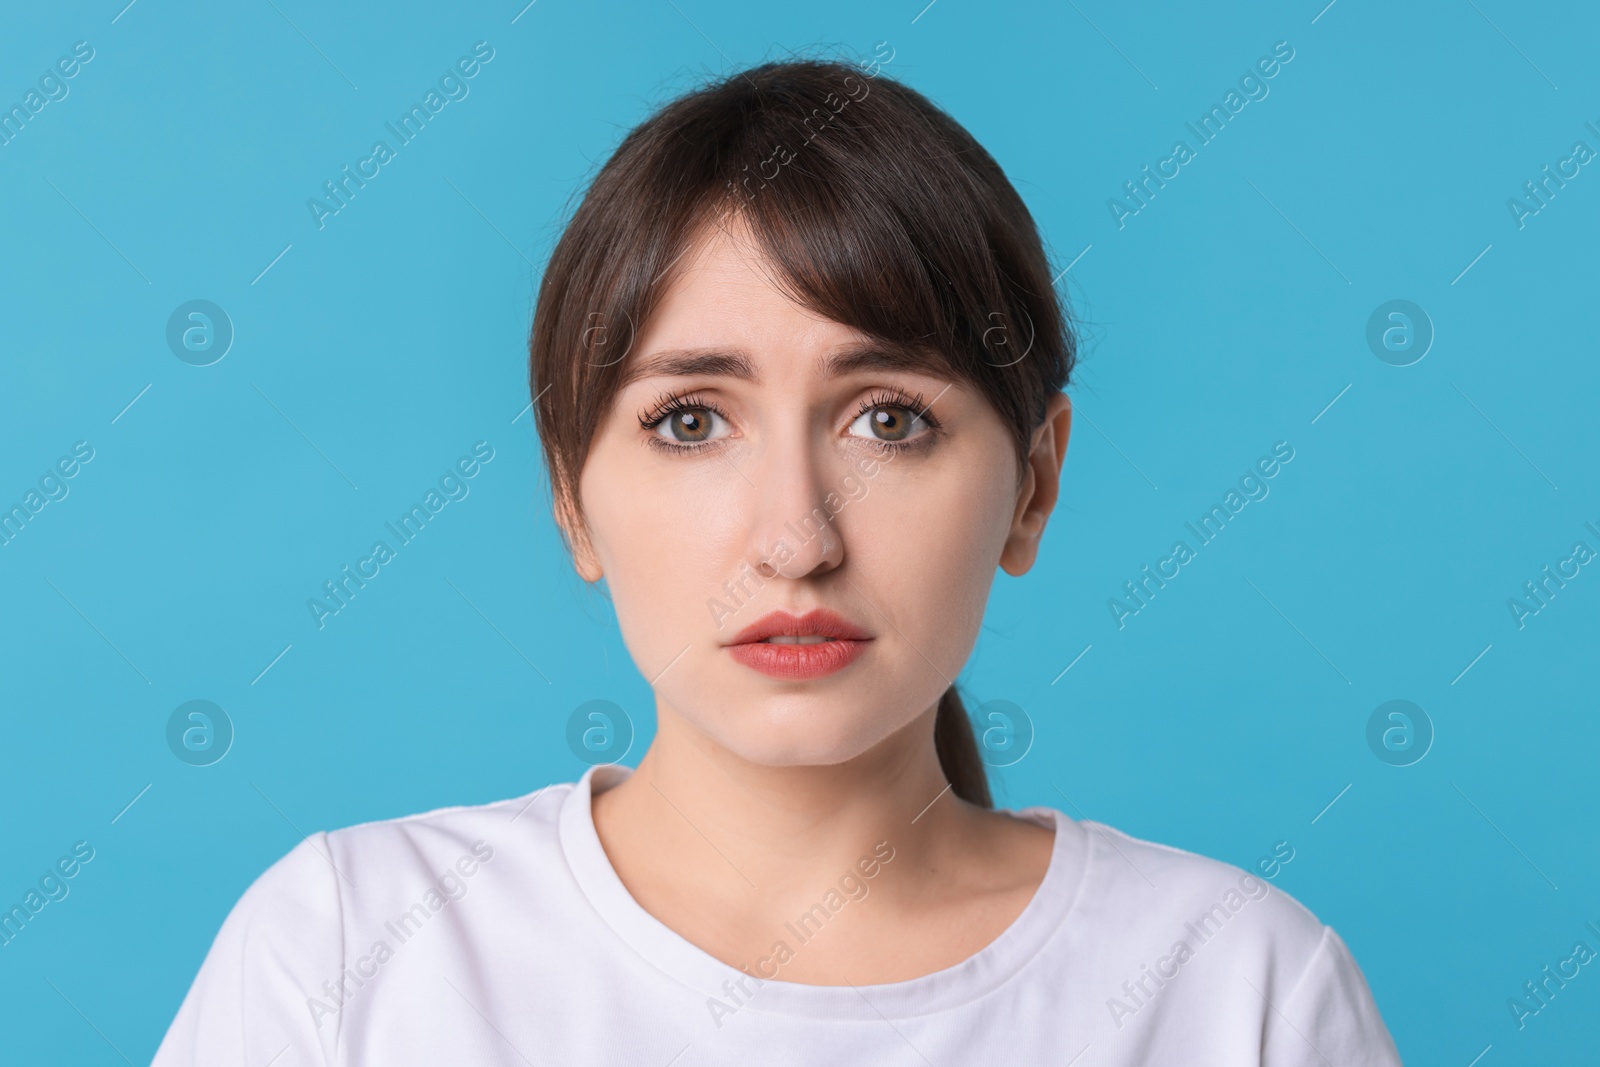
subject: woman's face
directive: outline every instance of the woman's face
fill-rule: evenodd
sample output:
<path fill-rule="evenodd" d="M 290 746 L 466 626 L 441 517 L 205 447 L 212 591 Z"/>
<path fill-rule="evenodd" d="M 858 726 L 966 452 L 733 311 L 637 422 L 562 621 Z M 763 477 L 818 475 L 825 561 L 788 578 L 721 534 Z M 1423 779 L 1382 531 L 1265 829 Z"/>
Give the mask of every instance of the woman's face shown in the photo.
<path fill-rule="evenodd" d="M 662 301 L 625 356 L 630 379 L 602 420 L 579 482 L 586 531 L 574 541 L 583 578 L 606 578 L 626 645 L 661 707 L 746 761 L 767 765 L 835 764 L 861 754 L 930 709 L 960 670 L 974 647 L 996 565 L 1021 574 L 1030 564 L 1053 488 L 1034 494 L 1031 476 L 1019 491 L 1015 446 L 1000 417 L 979 392 L 934 370 L 863 357 L 871 338 L 794 304 L 767 279 L 777 274 L 739 223 L 710 230 L 678 260 Z M 735 644 L 742 631 L 776 611 L 801 616 L 819 607 L 854 626 L 858 639 L 807 650 L 791 641 L 756 649 Z"/>

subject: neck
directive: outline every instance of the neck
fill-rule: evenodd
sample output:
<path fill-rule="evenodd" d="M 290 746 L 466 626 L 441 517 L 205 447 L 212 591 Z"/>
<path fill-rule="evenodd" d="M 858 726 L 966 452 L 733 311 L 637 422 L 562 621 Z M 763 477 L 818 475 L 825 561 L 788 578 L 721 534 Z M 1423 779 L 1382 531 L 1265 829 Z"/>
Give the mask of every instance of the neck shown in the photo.
<path fill-rule="evenodd" d="M 730 907 L 754 910 L 766 905 L 787 906 L 815 894 L 885 841 L 894 851 L 893 876 L 878 883 L 882 888 L 913 885 L 910 873 L 948 867 L 944 861 L 982 815 L 950 792 L 933 743 L 934 706 L 901 730 L 855 758 L 833 765 L 773 766 L 750 763 L 707 738 L 666 707 L 658 707 L 658 735 L 630 778 L 595 798 L 594 819 L 600 839 L 625 882 L 630 871 L 659 885 L 662 880 Z"/>

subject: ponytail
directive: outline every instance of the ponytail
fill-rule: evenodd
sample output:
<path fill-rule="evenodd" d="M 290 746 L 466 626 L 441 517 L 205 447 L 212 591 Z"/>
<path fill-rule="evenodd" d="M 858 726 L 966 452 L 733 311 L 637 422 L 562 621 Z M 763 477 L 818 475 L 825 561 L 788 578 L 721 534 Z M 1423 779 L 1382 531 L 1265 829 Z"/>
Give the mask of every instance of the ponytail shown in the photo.
<path fill-rule="evenodd" d="M 993 806 L 984 765 L 980 757 L 973 729 L 956 688 L 952 685 L 941 697 L 937 708 L 934 729 L 934 741 L 940 765 L 956 796 L 973 804 L 986 808 Z"/>

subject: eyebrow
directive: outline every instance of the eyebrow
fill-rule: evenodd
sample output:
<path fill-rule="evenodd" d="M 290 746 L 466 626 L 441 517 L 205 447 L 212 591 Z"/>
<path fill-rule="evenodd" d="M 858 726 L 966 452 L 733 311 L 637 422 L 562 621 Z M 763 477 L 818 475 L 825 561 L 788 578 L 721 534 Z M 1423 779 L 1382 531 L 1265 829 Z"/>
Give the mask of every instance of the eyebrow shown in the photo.
<path fill-rule="evenodd" d="M 640 379 L 655 376 L 711 376 L 758 382 L 759 378 L 754 362 L 744 350 L 737 348 L 707 347 L 664 349 L 638 360 L 624 375 L 618 386 L 619 390 Z M 835 352 L 822 360 L 821 373 L 826 380 L 864 371 L 910 370 L 950 377 L 952 369 L 947 361 L 932 348 L 874 340 L 854 343 Z"/>

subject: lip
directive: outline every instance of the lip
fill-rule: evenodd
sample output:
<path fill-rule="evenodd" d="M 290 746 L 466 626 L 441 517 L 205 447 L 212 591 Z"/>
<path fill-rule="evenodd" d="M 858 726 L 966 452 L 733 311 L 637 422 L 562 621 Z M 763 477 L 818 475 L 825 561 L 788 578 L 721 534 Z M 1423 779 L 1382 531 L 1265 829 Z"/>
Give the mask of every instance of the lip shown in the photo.
<path fill-rule="evenodd" d="M 871 640 L 872 635 L 835 612 L 820 606 L 798 615 L 782 611 L 774 611 L 756 620 L 732 638 L 727 644 L 737 645 L 762 641 L 770 636 L 822 636 L 840 640 L 857 641 Z"/>
<path fill-rule="evenodd" d="M 819 607 L 800 615 L 775 611 L 757 620 L 736 635 L 726 647 L 734 659 L 768 676 L 793 680 L 802 680 L 826 676 L 846 667 L 863 653 L 873 636 L 835 612 Z M 822 636 L 829 640 L 808 644 L 766 644 L 765 639 L 773 636 Z"/>

